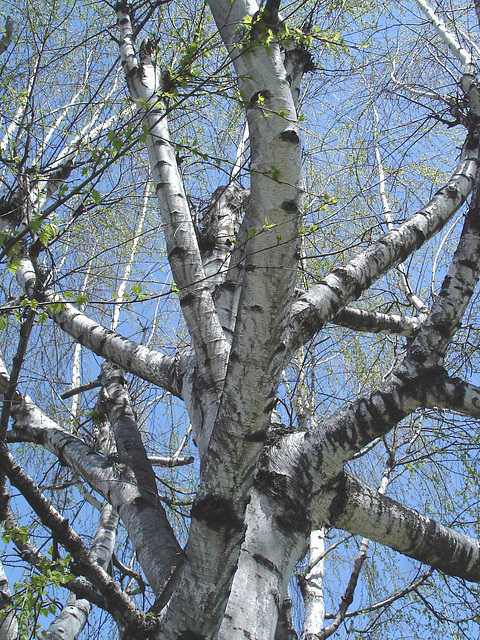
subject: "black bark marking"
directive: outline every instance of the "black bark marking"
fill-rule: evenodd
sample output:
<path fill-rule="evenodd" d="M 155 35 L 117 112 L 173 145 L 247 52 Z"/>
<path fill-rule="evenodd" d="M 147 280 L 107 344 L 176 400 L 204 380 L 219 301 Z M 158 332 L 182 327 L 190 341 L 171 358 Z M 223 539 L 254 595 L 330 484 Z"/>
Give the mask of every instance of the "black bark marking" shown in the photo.
<path fill-rule="evenodd" d="M 267 469 L 260 469 L 257 473 L 254 483 L 255 487 L 260 491 L 269 496 L 281 505 L 279 512 L 275 517 L 275 521 L 280 529 L 287 533 L 298 532 L 306 533 L 309 529 L 310 523 L 306 510 L 298 496 L 298 491 L 295 492 L 296 498 L 290 497 L 287 477 Z M 308 500 L 304 503 L 308 504 Z"/>
<path fill-rule="evenodd" d="M 255 553 L 253 556 L 254 560 L 259 564 L 267 568 L 270 572 L 275 573 L 279 576 L 281 576 L 281 572 L 275 564 L 263 555 Z"/>
<path fill-rule="evenodd" d="M 176 246 L 169 252 L 168 257 L 169 261 L 173 260 L 177 258 L 181 260 L 184 258 L 186 251 L 182 248 L 178 246 Z"/>
<path fill-rule="evenodd" d="M 294 63 L 300 65 L 298 66 L 303 66 L 303 73 L 312 72 L 316 69 L 312 54 L 305 49 L 300 47 L 296 47 L 296 48 L 285 51 L 285 60 L 293 59 Z M 289 81 L 291 84 L 291 76 Z"/>
<path fill-rule="evenodd" d="M 282 141 L 291 143 L 295 144 L 299 144 L 300 140 L 298 134 L 295 130 L 291 129 L 287 129 L 282 132 L 279 136 L 279 137 Z"/>
<path fill-rule="evenodd" d="M 329 483 L 329 489 L 333 490 L 335 493 L 334 497 L 331 502 L 329 512 L 329 521 L 334 525 L 339 516 L 343 514 L 345 510 L 347 502 L 347 491 L 344 474 L 342 473 Z"/>
<path fill-rule="evenodd" d="M 348 270 L 342 267 L 335 270 L 332 275 L 340 280 L 343 284 L 339 287 L 333 287 L 329 285 L 332 290 L 341 295 L 344 292 L 352 292 L 351 295 L 356 299 L 363 293 L 365 286 L 360 284 L 357 279 L 357 278 L 351 275 Z M 370 283 L 370 279 L 365 278 L 367 287 Z"/>
<path fill-rule="evenodd" d="M 458 189 L 456 186 L 452 185 L 447 185 L 444 189 L 439 191 L 438 193 L 443 195 L 444 194 L 448 196 L 450 198 L 454 200 L 457 199 L 457 198 L 459 194 Z"/>
<path fill-rule="evenodd" d="M 274 353 L 274 355 L 283 354 L 286 350 L 286 348 L 285 343 L 281 342 L 275 350 Z"/>
<path fill-rule="evenodd" d="M 272 95 L 270 91 L 266 89 L 254 93 L 250 99 L 249 104 L 249 108 L 257 106 L 259 102 L 264 102 L 262 101 L 269 100 L 272 96 Z"/>
<path fill-rule="evenodd" d="M 299 210 L 296 202 L 292 200 L 285 200 L 280 205 L 283 210 L 289 213 L 293 213 L 297 214 Z"/>
<path fill-rule="evenodd" d="M 232 501 L 215 494 L 214 493 L 195 501 L 191 510 L 191 516 L 204 523 L 209 527 L 216 530 L 223 529 L 226 536 L 230 536 L 232 532 L 241 532 L 243 529 L 243 521 L 235 512 Z"/>
<path fill-rule="evenodd" d="M 184 296 L 180 298 L 180 306 L 183 308 L 193 304 L 195 300 L 195 296 L 193 293 L 189 293 Z"/>
<path fill-rule="evenodd" d="M 266 414 L 267 413 L 270 413 L 275 407 L 277 403 L 277 397 L 275 396 L 272 401 L 268 403 L 265 409 Z"/>
<path fill-rule="evenodd" d="M 478 268 L 477 262 L 473 260 L 469 259 L 465 259 L 459 260 L 459 264 L 469 269 L 474 272 L 476 272 Z M 478 251 L 474 253 L 476 253 L 476 255 L 478 255 Z"/>
<path fill-rule="evenodd" d="M 246 435 L 245 434 L 244 440 L 248 442 L 257 442 L 261 443 L 265 442 L 267 435 L 267 434 L 266 430 L 259 430 Z"/>

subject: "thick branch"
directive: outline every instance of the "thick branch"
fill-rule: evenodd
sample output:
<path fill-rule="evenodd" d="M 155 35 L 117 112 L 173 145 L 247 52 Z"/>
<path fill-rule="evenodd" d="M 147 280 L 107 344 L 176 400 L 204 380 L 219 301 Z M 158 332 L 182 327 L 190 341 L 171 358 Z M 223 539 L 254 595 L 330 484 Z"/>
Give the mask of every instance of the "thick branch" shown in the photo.
<path fill-rule="evenodd" d="M 171 600 L 168 614 L 177 635 L 186 624 L 190 633 L 213 635 L 220 622 L 234 573 L 243 536 L 243 522 L 254 468 L 269 426 L 283 363 L 283 345 L 289 312 L 287 301 L 291 300 L 295 286 L 299 243 L 298 229 L 303 211 L 301 146 L 295 108 L 278 42 L 269 47 L 254 46 L 244 51 L 235 48 L 237 28 L 241 33 L 243 16 L 254 7 L 251 3 L 212 0 L 210 7 L 232 59 L 247 106 L 247 117 L 250 135 L 251 173 L 250 203 L 246 217 L 251 233 L 246 245 L 245 272 L 229 363 L 219 408 L 212 411 L 213 420 L 204 421 L 213 430 L 208 449 L 202 460 L 201 483 L 192 512 L 192 524 L 186 551 L 188 565 Z M 192 619 L 174 619 L 174 612 L 183 611 L 187 602 L 191 605 Z M 203 549 L 205 539 L 209 540 L 208 554 Z"/>
<path fill-rule="evenodd" d="M 127 468 L 135 480 L 137 489 L 128 500 L 136 507 L 128 514 L 123 504 L 119 512 L 130 536 L 140 562 L 156 595 L 160 593 L 169 574 L 179 563 L 183 556 L 182 550 L 178 543 L 161 504 L 157 489 L 156 481 L 152 466 L 148 459 L 130 402 L 123 371 L 106 361 L 102 366 L 101 380 L 107 396 L 104 402 L 115 439 L 119 463 Z"/>
<path fill-rule="evenodd" d="M 123 620 L 127 626 L 143 635 L 153 630 L 154 626 L 153 621 L 149 621 L 120 588 L 97 563 L 93 555 L 69 524 L 52 506 L 39 490 L 32 480 L 10 454 L 5 445 L 0 445 L 0 464 L 13 486 L 15 486 L 37 514 L 44 525 L 51 531 L 66 550 L 70 552 L 75 561 L 78 571 L 86 577 L 100 592 L 108 604 L 108 611 L 117 619 Z"/>
<path fill-rule="evenodd" d="M 448 47 L 452 54 L 464 65 L 471 64 L 472 62 L 472 55 L 460 45 L 454 34 L 447 29 L 445 24 L 435 13 L 425 0 L 416 0 L 417 4 L 422 10 L 429 21 L 433 26 L 439 36 Z"/>
<path fill-rule="evenodd" d="M 427 205 L 408 220 L 372 244 L 355 258 L 343 267 L 334 271 L 304 294 L 293 306 L 290 322 L 290 332 L 287 345 L 289 353 L 293 353 L 314 335 L 347 304 L 356 299 L 377 280 L 389 270 L 403 261 L 432 237 L 446 224 L 465 201 L 473 186 L 477 162 L 478 150 L 464 146 L 461 159 L 454 174 L 446 186 L 439 190 Z"/>
<path fill-rule="evenodd" d="M 480 274 L 480 166 L 477 170 L 471 202 L 468 210 L 459 243 L 440 291 L 434 302 L 430 313 L 418 334 L 409 352 L 409 356 L 426 365 L 442 364 L 444 354 L 454 334 L 460 325 L 464 313 L 476 287 Z"/>
<path fill-rule="evenodd" d="M 227 354 L 229 349 L 217 315 L 203 267 L 191 214 L 182 179 L 178 169 L 174 150 L 171 144 L 165 108 L 157 91 L 157 74 L 151 58 L 151 44 L 140 49 L 140 63 L 136 57 L 133 45 L 133 32 L 128 11 L 125 4 L 118 3 L 116 9 L 121 36 L 120 51 L 131 97 L 137 104 L 148 130 L 147 147 L 151 172 L 162 218 L 168 257 L 174 279 L 179 291 L 180 303 L 198 360 L 200 371 L 208 386 L 219 387 L 223 381 Z"/>
<path fill-rule="evenodd" d="M 336 499 L 332 504 L 330 522 L 337 527 L 367 537 L 448 574 L 474 582 L 480 582 L 480 545 L 477 540 L 455 531 L 371 489 L 352 476 L 346 475 Z"/>
<path fill-rule="evenodd" d="M 331 323 L 352 329 L 356 331 L 402 335 L 408 337 L 412 337 L 416 335 L 421 326 L 421 322 L 418 318 L 412 317 L 386 314 L 378 312 L 371 312 L 350 307 L 347 307 L 341 310 L 331 321 Z"/>
<path fill-rule="evenodd" d="M 143 490 L 132 469 L 126 464 L 117 464 L 115 459 L 106 458 L 95 452 L 79 438 L 60 427 L 41 412 L 30 400 L 26 399 L 24 403 L 14 408 L 15 427 L 12 431 L 14 435 L 27 441 L 34 441 L 44 446 L 77 474 L 81 476 L 115 508 L 124 523 L 133 546 L 138 556 L 147 577 L 153 588 L 158 588 L 165 583 L 170 574 L 172 562 L 177 564 L 180 551 L 176 541 L 172 540 L 172 534 L 163 509 L 156 498 Z M 150 535 L 152 531 L 157 532 L 155 536 Z"/>

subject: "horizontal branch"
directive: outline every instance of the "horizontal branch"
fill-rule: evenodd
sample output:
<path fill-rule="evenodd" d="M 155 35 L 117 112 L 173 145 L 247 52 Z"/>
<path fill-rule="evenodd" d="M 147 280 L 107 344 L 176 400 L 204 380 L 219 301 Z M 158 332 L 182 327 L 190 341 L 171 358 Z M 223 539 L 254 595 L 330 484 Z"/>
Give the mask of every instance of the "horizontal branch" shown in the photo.
<path fill-rule="evenodd" d="M 429 565 L 449 575 L 456 576 L 472 582 L 480 582 L 480 546 L 479 541 L 443 525 L 375 491 L 352 476 L 346 475 L 331 508 L 330 523 L 336 527 L 374 540 L 425 564 Z"/>
<path fill-rule="evenodd" d="M 350 307 L 346 307 L 335 316 L 331 321 L 334 324 L 352 329 L 356 331 L 402 335 L 406 337 L 411 337 L 415 336 L 421 325 L 421 321 L 415 317 L 402 316 L 395 314 L 386 314 L 378 312 L 372 312 Z"/>

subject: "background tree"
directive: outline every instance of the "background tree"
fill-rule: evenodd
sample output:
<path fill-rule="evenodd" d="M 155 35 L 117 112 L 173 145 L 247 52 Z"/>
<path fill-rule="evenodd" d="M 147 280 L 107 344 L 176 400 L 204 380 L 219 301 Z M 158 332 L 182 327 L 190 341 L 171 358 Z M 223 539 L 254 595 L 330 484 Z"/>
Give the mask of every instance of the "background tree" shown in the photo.
<path fill-rule="evenodd" d="M 479 417 L 477 283 L 480 274 L 478 160 L 480 105 L 476 62 L 479 27 L 475 5 L 405 3 L 295 2 L 288 4 L 214 0 L 208 3 L 25 1 L 20 7 L 3 4 L 4 32 L 1 41 L 1 261 L 2 411 L 0 417 L 0 514 L 7 551 L 2 558 L 0 639 L 45 635 L 50 638 L 105 637 L 115 628 L 121 638 L 254 638 L 260 640 L 295 638 L 478 637 L 478 586 L 480 579 L 476 424 Z"/>

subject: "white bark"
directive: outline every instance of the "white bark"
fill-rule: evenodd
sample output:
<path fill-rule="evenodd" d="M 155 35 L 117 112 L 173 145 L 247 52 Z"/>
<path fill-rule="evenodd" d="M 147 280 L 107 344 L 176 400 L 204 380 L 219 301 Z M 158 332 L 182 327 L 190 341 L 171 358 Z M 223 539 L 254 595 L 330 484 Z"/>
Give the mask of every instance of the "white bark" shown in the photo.
<path fill-rule="evenodd" d="M 291 527 L 290 519 L 293 514 L 289 513 L 272 497 L 254 489 L 247 510 L 248 527 L 240 555 L 227 608 L 218 637 L 223 640 L 242 640 L 247 637 L 255 638 L 259 640 L 269 640 L 274 637 L 276 623 L 286 592 L 289 578 L 296 562 L 304 547 L 305 535 L 301 527 L 297 529 Z"/>
<path fill-rule="evenodd" d="M 82 346 L 78 341 L 75 345 L 72 361 L 72 371 L 71 390 L 78 388 L 81 384 L 81 360 Z M 79 417 L 80 403 L 80 394 L 75 394 L 72 396 L 71 409 L 71 414 L 74 420 L 78 421 Z M 81 292 L 83 294 L 85 294 L 90 277 L 92 261 L 89 261 Z M 83 307 L 80 307 L 80 311 L 84 311 Z"/>
<path fill-rule="evenodd" d="M 117 5 L 117 16 L 121 35 L 120 50 L 131 98 L 135 101 L 148 129 L 147 146 L 152 177 L 162 217 L 168 256 L 174 280 L 179 290 L 180 302 L 198 360 L 200 373 L 208 387 L 216 389 L 223 382 L 228 346 L 219 321 L 205 276 L 189 207 L 170 138 L 165 110 L 157 90 L 158 77 L 151 56 L 146 56 L 138 62 L 133 45 L 133 34 L 129 15 L 121 5 Z"/>
<path fill-rule="evenodd" d="M 0 640 L 18 640 L 18 625 L 15 610 L 11 605 L 11 593 L 9 583 L 2 564 L 0 561 Z"/>
<path fill-rule="evenodd" d="M 206 245 L 202 252 L 202 259 L 208 284 L 211 288 L 216 309 L 227 340 L 231 342 L 234 332 L 243 276 L 243 268 L 244 248 L 237 243 L 241 219 L 249 196 L 248 192 L 240 187 L 234 182 L 225 187 L 220 187 L 215 192 L 210 205 L 202 218 L 202 234 L 201 243 Z"/>
<path fill-rule="evenodd" d="M 480 232 L 477 221 L 480 210 L 480 168 L 477 168 L 475 184 L 469 209 L 467 213 L 461 237 L 439 294 L 435 300 L 429 316 L 424 323 L 412 346 L 410 357 L 414 358 L 423 365 L 432 365 L 443 364 L 443 356 L 456 330 L 460 327 L 463 316 L 480 277 Z"/>
<path fill-rule="evenodd" d="M 97 121 L 100 117 L 103 106 L 102 104 L 83 128 L 73 139 L 68 142 L 49 166 L 48 176 L 41 177 L 35 184 L 35 190 L 32 196 L 32 208 L 35 213 L 45 215 L 44 207 L 49 200 L 70 175 L 76 158 L 83 147 L 94 142 L 122 117 L 128 117 L 132 111 L 132 107 L 130 106 L 100 123 L 94 126 Z"/>
<path fill-rule="evenodd" d="M 96 453 L 80 439 L 60 427 L 48 418 L 29 400 L 25 399 L 24 403 L 17 405 L 12 413 L 15 419 L 13 433 L 17 438 L 40 443 L 53 453 L 77 474 L 82 477 L 115 508 L 126 528 L 132 543 L 152 588 L 158 592 L 170 575 L 172 565 L 177 564 L 181 557 L 181 551 L 168 523 L 156 492 L 152 494 L 142 483 L 148 481 L 144 473 L 137 479 L 137 466 L 130 466 L 134 461 L 128 462 L 111 460 Z M 114 417 L 119 429 L 123 428 L 122 417 L 114 407 Z M 152 536 L 150 531 L 156 531 L 158 535 Z M 112 394 L 111 402 L 116 399 Z"/>
<path fill-rule="evenodd" d="M 79 598 L 71 594 L 61 612 L 50 625 L 47 631 L 47 640 L 76 640 L 86 624 L 91 605 L 88 600 Z M 91 549 L 99 565 L 106 570 L 111 559 L 116 539 L 116 530 L 118 522 L 118 515 L 108 503 L 104 503 L 95 539 Z"/>
<path fill-rule="evenodd" d="M 343 475 L 343 467 L 356 453 L 420 406 L 445 406 L 477 417 L 480 393 L 476 387 L 448 377 L 441 367 L 443 354 L 460 322 L 479 275 L 480 245 L 473 218 L 478 215 L 478 185 L 457 252 L 439 298 L 426 322 L 347 308 L 376 280 L 401 262 L 442 228 L 464 202 L 473 185 L 479 155 L 470 137 L 455 175 L 426 207 L 396 229 L 390 222 L 380 155 L 381 192 L 390 231 L 342 268 L 336 270 L 291 305 L 296 282 L 302 205 L 302 161 L 297 113 L 301 77 L 311 60 L 299 50 L 285 57 L 275 37 L 266 47 L 255 30 L 264 18 L 275 20 L 278 4 L 269 0 L 260 8 L 251 0 L 210 0 L 212 12 L 235 68 L 247 115 L 251 152 L 249 207 L 236 206 L 244 195 L 231 183 L 210 210 L 212 248 L 200 247 L 170 140 L 167 119 L 148 42 L 136 58 L 127 4 L 116 5 L 121 35 L 120 48 L 129 90 L 148 129 L 147 149 L 167 242 L 167 251 L 195 355 L 168 357 L 116 335 L 119 314 L 115 311 L 110 332 L 49 291 L 41 291 L 33 264 L 24 257 L 17 271 L 18 280 L 31 298 L 37 296 L 57 324 L 82 345 L 133 373 L 184 398 L 201 455 L 201 477 L 185 554 L 179 546 L 160 503 L 154 476 L 130 404 L 123 373 L 107 362 L 103 368 L 104 404 L 115 437 L 116 451 L 103 456 L 44 416 L 28 399 L 11 409 L 16 421 L 9 438 L 40 443 L 108 500 L 122 518 L 136 554 L 156 595 L 161 631 L 149 629 L 150 637 L 164 640 L 202 638 L 271 640 L 278 630 L 277 619 L 285 599 L 288 579 L 310 531 L 329 522 L 377 540 L 413 557 L 470 580 L 480 580 L 479 544 L 377 494 Z M 286 435 L 272 419 L 281 372 L 291 355 L 330 320 L 362 330 L 398 333 L 415 339 L 405 359 L 379 387 L 309 431 Z M 84 572 L 119 619 L 144 623 L 133 605 L 96 564 L 64 520 L 59 518 L 0 448 L 0 455 L 46 526 L 56 533 L 69 532 L 65 544 L 82 558 Z M 70 168 L 82 141 L 101 130 L 90 125 L 57 156 L 52 177 L 39 183 L 40 194 L 34 204 L 40 211 Z M 324 617 L 320 535 L 312 534 L 312 563 L 319 559 L 304 635 L 317 634 Z M 75 638 L 85 617 L 80 605 L 72 602 L 51 637 Z M 471 59 L 437 19 L 436 29 L 466 67 L 463 89 L 475 98 Z M 298 423 L 305 426 L 311 406 L 302 395 Z M 99 437 L 109 448 L 112 435 L 106 427 Z M 241 209 L 246 208 L 241 232 L 237 232 Z M 240 149 L 232 174 L 237 173 L 242 153 Z M 243 245 L 232 258 L 234 240 Z M 423 0 L 417 0 L 430 17 L 432 12 Z M 120 310 L 126 271 L 117 301 Z M 243 19 L 256 15 L 252 28 Z M 102 566 L 111 554 L 112 536 Z M 50 305 L 60 303 L 65 307 L 53 312 Z M 424 311 L 418 300 L 410 297 L 417 309 Z"/>
<path fill-rule="evenodd" d="M 323 583 L 325 571 L 325 563 L 324 559 L 325 547 L 325 533 L 324 528 L 311 532 L 309 543 L 309 564 L 302 588 L 302 592 L 305 602 L 305 613 L 301 638 L 304 640 L 310 636 L 313 637 L 323 628 L 325 616 L 325 605 L 323 591 Z"/>
<path fill-rule="evenodd" d="M 56 323 L 79 343 L 88 348 L 96 354 L 117 364 L 129 372 L 170 391 L 177 396 L 181 395 L 178 372 L 182 363 L 174 357 L 164 355 L 127 339 L 93 321 L 69 303 L 65 303 L 62 299 L 50 290 L 42 292 L 42 297 L 45 301 L 45 309 Z M 36 273 L 30 260 L 22 258 L 16 273 L 17 280 L 30 298 L 35 298 Z M 53 303 L 61 303 L 63 310 L 52 312 L 49 306 Z"/>
<path fill-rule="evenodd" d="M 353 568 L 346 588 L 343 594 L 337 611 L 332 622 L 326 627 L 316 632 L 313 628 L 311 637 L 315 637 L 324 640 L 332 635 L 339 627 L 346 617 L 347 611 L 352 602 L 362 568 L 367 556 L 368 548 L 371 540 L 367 537 L 363 537 L 360 544 L 358 552 L 353 564 Z M 383 475 L 378 492 L 379 495 L 384 495 L 388 486 L 391 470 L 392 470 L 391 463 L 389 463 Z M 310 637 L 305 634 L 305 638 Z"/>
<path fill-rule="evenodd" d="M 433 26 L 439 36 L 448 47 L 453 55 L 464 65 L 473 63 L 471 54 L 461 46 L 453 33 L 447 29 L 445 24 L 435 13 L 425 0 L 416 0 L 417 4 L 422 10 L 427 18 Z"/>
<path fill-rule="evenodd" d="M 331 520 L 336 527 L 343 528 L 386 545 L 406 555 L 438 569 L 449 575 L 454 575 L 477 583 L 480 578 L 480 545 L 479 541 L 462 534 L 418 513 L 371 489 L 350 476 L 345 476 L 342 492 L 338 496 L 337 502 L 332 505 Z"/>
<path fill-rule="evenodd" d="M 371 245 L 343 267 L 326 276 L 322 282 L 314 286 L 294 303 L 290 320 L 290 332 L 287 344 L 290 352 L 294 351 L 308 340 L 345 306 L 357 298 L 375 281 L 417 249 L 427 240 L 434 236 L 452 217 L 469 195 L 473 187 L 478 155 L 477 148 L 471 149 L 464 147 L 460 161 L 455 172 L 447 185 L 438 191 L 426 206 L 408 220 Z"/>
<path fill-rule="evenodd" d="M 37 57 L 25 91 L 20 98 L 18 107 L 10 125 L 7 128 L 4 135 L 0 141 L 0 153 L 4 154 L 11 144 L 18 130 L 22 127 L 22 123 L 24 119 L 28 103 L 40 62 L 40 59 Z"/>
<path fill-rule="evenodd" d="M 265 438 L 276 396 L 284 355 L 283 343 L 289 312 L 289 305 L 295 285 L 299 226 L 303 210 L 302 199 L 301 153 L 296 111 L 278 43 L 273 43 L 271 47 L 252 47 L 245 56 L 236 45 L 243 19 L 255 7 L 238 0 L 233 5 L 227 0 L 220 0 L 209 3 L 223 39 L 231 55 L 245 100 L 250 137 L 251 161 L 250 206 L 247 215 L 247 225 L 256 230 L 246 245 L 245 272 L 230 357 L 217 415 L 214 422 L 208 450 L 202 462 L 201 482 L 192 512 L 192 523 L 185 553 L 187 560 L 165 616 L 164 630 L 178 635 L 185 628 L 202 635 L 214 636 L 219 625 L 234 573 L 243 534 L 243 522 L 253 470 Z M 184 611 L 188 603 L 191 613 L 188 620 L 180 619 L 179 612 Z"/>
<path fill-rule="evenodd" d="M 407 337 L 414 337 L 420 328 L 421 322 L 420 318 L 405 316 L 400 316 L 396 314 L 385 314 L 378 312 L 370 312 L 362 309 L 358 309 L 350 307 L 345 307 L 331 320 L 332 324 L 343 326 L 358 331 L 376 333 L 380 333 L 401 335 Z"/>
<path fill-rule="evenodd" d="M 100 592 L 100 599 L 107 610 L 112 614 L 114 618 L 127 627 L 127 630 L 139 629 L 145 633 L 151 633 L 154 626 L 153 622 L 144 615 L 119 586 L 97 563 L 94 556 L 68 522 L 51 504 L 40 491 L 35 483 L 21 467 L 4 445 L 0 449 L 0 457 L 3 470 L 13 486 L 18 489 L 46 527 L 50 530 L 52 534 L 73 557 L 77 566 L 77 570 L 86 577 L 93 587 Z M 82 585 L 75 581 L 70 586 L 71 590 Z M 94 591 L 92 595 L 98 601 Z"/>

